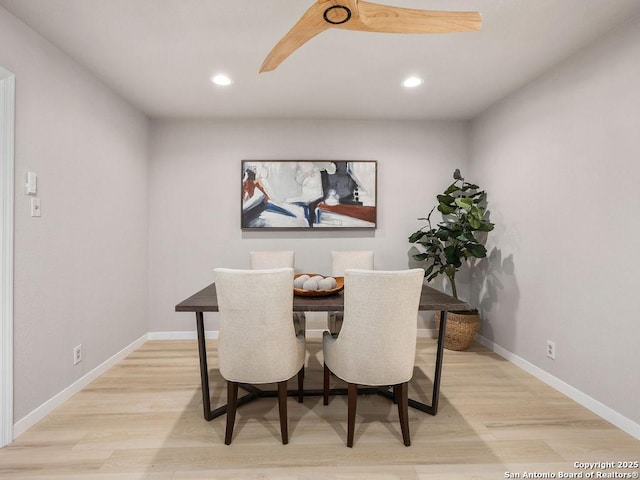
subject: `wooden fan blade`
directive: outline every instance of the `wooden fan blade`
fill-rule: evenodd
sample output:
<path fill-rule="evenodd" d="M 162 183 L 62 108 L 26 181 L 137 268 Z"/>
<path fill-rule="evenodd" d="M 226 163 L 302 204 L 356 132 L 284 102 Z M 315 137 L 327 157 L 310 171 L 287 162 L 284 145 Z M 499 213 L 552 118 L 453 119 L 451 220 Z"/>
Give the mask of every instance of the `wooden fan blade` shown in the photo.
<path fill-rule="evenodd" d="M 341 25 L 336 25 L 335 28 L 388 33 L 444 33 L 466 31 L 478 31 L 481 27 L 481 13 L 473 12 L 433 11 L 402 8 L 372 3 L 364 1 L 358 1 L 359 15 L 357 21 L 348 22 Z"/>
<path fill-rule="evenodd" d="M 323 15 L 325 8 L 318 3 L 309 8 L 289 32 L 280 40 L 267 56 L 260 69 L 260 73 L 273 70 L 279 66 L 285 59 L 301 46 L 312 38 L 330 27 L 323 19 Z"/>

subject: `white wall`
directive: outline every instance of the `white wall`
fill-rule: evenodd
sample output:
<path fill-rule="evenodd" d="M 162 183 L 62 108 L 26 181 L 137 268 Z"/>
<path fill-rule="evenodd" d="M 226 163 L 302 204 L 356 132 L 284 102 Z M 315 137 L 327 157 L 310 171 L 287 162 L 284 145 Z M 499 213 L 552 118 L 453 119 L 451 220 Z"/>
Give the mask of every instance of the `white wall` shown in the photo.
<path fill-rule="evenodd" d="M 498 229 L 489 237 L 490 260 L 475 271 L 474 295 L 481 303 L 484 322 L 481 335 L 639 424 L 640 377 L 638 373 L 640 325 L 636 299 L 640 259 L 638 252 L 640 229 L 640 197 L 637 190 L 640 177 L 640 88 L 640 22 L 636 19 L 614 34 L 586 50 L 495 107 L 472 123 L 472 174 L 489 192 L 490 211 Z M 545 358 L 545 340 L 555 340 L 557 351 L 556 361 Z"/>
<path fill-rule="evenodd" d="M 19 420 L 148 331 L 147 262 L 147 158 L 148 120 L 48 42 L 0 7 L 0 64 L 16 74 L 14 345 L 14 418 Z M 24 176 L 30 169 L 38 174 L 38 194 L 42 203 L 42 218 L 30 218 L 30 199 L 24 195 Z M 76 367 L 72 363 L 72 348 L 81 342 L 85 349 L 85 361 Z"/>
<path fill-rule="evenodd" d="M 174 313 L 174 305 L 214 280 L 213 269 L 220 266 L 248 268 L 248 252 L 253 249 L 295 249 L 297 271 L 328 273 L 330 249 L 374 249 L 376 269 L 408 268 L 408 236 L 422 225 L 416 219 L 426 215 L 433 205 L 436 193 L 445 188 L 455 167 L 465 169 L 467 165 L 467 124 L 458 122 L 295 121 L 253 120 L 248 121 L 160 121 L 152 123 L 150 163 L 150 332 L 191 331 L 195 329 L 194 314 Z M 244 232 L 240 228 L 240 196 L 241 164 L 242 159 L 285 159 L 378 160 L 378 227 L 376 231 Z M 214 321 L 206 325 L 208 330 L 218 329 Z"/>
<path fill-rule="evenodd" d="M 489 236 L 490 258 L 473 271 L 472 303 L 481 307 L 484 318 L 482 335 L 640 424 L 640 413 L 633 399 L 639 397 L 637 340 L 640 330 L 632 304 L 639 261 L 636 253 L 639 203 L 634 181 L 639 177 L 640 144 L 635 135 L 639 123 L 640 29 L 637 21 L 490 110 L 473 123 L 470 160 L 468 124 L 452 122 L 306 121 L 155 121 L 148 146 L 148 121 L 67 57 L 0 7 L 0 64 L 17 74 L 15 267 L 15 416 L 18 420 L 146 332 L 194 331 L 193 314 L 173 312 L 175 304 L 213 280 L 215 266 L 247 266 L 249 249 L 296 249 L 298 270 L 327 272 L 330 249 L 374 249 L 377 268 L 404 268 L 409 264 L 407 236 L 421 225 L 415 218 L 426 214 L 456 166 L 487 189 L 496 230 Z M 378 159 L 379 227 L 375 232 L 240 232 L 239 189 L 241 159 Z M 28 198 L 23 195 L 23 176 L 28 169 L 38 172 L 43 218 L 30 219 Z M 85 363 L 72 367 L 71 350 L 77 343 L 85 344 Z M 553 362 L 544 356 L 544 340 L 555 339 L 559 357 Z"/>

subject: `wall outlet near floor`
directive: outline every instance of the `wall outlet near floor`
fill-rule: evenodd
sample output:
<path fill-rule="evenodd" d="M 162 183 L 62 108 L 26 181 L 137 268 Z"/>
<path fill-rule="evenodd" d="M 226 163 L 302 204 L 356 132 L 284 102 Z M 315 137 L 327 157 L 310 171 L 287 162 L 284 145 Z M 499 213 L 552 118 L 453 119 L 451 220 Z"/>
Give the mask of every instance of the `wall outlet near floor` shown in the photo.
<path fill-rule="evenodd" d="M 82 344 L 80 344 L 73 348 L 73 364 L 76 365 L 82 362 L 83 358 L 83 351 Z"/>
<path fill-rule="evenodd" d="M 555 342 L 551 341 L 552 340 L 547 340 L 546 343 L 546 351 L 547 357 L 548 357 L 555 360 L 556 356 L 556 351 Z"/>

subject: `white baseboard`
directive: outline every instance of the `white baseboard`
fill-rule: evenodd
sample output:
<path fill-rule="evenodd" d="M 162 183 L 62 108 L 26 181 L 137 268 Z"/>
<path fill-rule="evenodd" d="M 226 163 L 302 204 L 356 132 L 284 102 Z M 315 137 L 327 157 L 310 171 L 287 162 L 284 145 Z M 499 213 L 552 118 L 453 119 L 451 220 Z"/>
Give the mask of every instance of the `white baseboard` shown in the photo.
<path fill-rule="evenodd" d="M 146 334 L 141 337 L 114 355 L 85 375 L 18 421 L 13 426 L 13 438 L 16 438 L 45 417 L 97 378 L 141 346 L 147 341 L 148 335 Z"/>
<path fill-rule="evenodd" d="M 591 397 L 540 368 L 496 344 L 484 337 L 477 335 L 476 340 L 486 347 L 507 360 L 578 403 L 622 430 L 640 440 L 640 425 Z"/>

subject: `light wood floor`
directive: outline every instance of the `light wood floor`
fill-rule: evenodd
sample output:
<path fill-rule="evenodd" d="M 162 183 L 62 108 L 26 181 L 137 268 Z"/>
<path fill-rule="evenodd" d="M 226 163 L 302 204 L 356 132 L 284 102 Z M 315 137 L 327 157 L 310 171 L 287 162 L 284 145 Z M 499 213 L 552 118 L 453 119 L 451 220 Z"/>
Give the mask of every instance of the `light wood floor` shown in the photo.
<path fill-rule="evenodd" d="M 377 396 L 360 396 L 354 449 L 346 448 L 346 405 L 344 397 L 334 397 L 326 408 L 319 397 L 307 397 L 301 406 L 289 398 L 290 445 L 280 444 L 277 399 L 262 399 L 239 409 L 232 446 L 223 445 L 225 416 L 206 423 L 202 416 L 197 348 L 196 341 L 150 341 L 0 452 L 0 479 L 45 479 L 122 480 L 145 479 L 413 479 L 429 480 L 518 478 L 509 474 L 538 473 L 585 472 L 573 466 L 574 462 L 640 461 L 640 441 L 631 437 L 478 344 L 465 352 L 446 351 L 439 412 L 436 417 L 410 409 L 411 447 L 402 446 L 396 410 L 388 400 Z M 410 394 L 424 399 L 430 390 L 435 348 L 434 340 L 419 339 L 417 364 Z M 321 387 L 322 345 L 319 340 L 308 340 L 306 387 Z M 213 405 L 222 404 L 226 391 L 217 371 L 215 341 L 209 344 Z"/>

